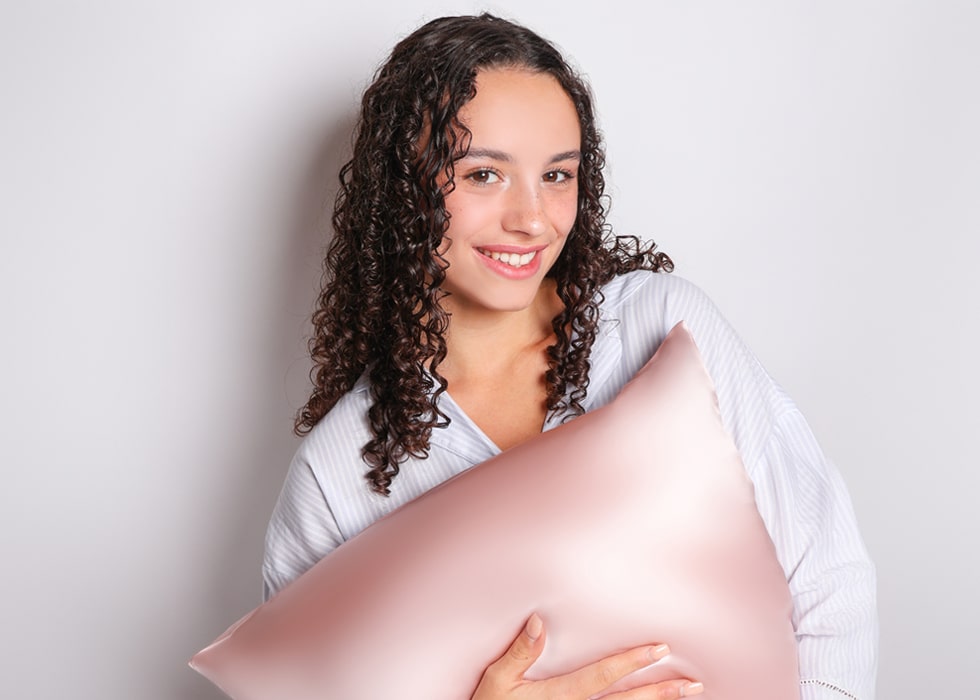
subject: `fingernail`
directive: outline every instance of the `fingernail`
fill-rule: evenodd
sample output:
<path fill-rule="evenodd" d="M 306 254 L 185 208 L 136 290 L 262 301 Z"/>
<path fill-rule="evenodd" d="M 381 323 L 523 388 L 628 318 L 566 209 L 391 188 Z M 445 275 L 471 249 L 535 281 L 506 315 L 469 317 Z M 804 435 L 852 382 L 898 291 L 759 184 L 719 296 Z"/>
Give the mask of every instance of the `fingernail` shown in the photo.
<path fill-rule="evenodd" d="M 526 623 L 525 631 L 528 637 L 533 641 L 538 639 L 542 631 L 543 623 L 540 617 L 535 613 L 533 613 Z"/>
<path fill-rule="evenodd" d="M 686 697 L 701 694 L 704 690 L 704 685 L 700 682 L 695 682 L 689 683 L 681 687 L 680 692 L 681 697 Z"/>
<path fill-rule="evenodd" d="M 652 661 L 657 661 L 668 655 L 670 651 L 668 644 L 661 644 L 654 647 L 649 647 L 648 652 L 649 656 Z"/>

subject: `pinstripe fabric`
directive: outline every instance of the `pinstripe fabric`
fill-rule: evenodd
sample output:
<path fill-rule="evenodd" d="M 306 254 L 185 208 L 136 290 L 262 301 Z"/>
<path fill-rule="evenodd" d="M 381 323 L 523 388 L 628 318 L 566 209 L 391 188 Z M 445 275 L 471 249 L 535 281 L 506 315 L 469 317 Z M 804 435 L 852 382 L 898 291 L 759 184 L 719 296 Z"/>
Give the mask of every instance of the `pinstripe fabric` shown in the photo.
<path fill-rule="evenodd" d="M 802 700 L 873 699 L 877 653 L 877 625 L 874 570 L 858 532 L 846 488 L 836 469 L 826 460 L 801 414 L 780 387 L 773 381 L 700 289 L 676 276 L 636 272 L 615 279 L 605 287 L 600 330 L 593 348 L 587 411 L 607 403 L 648 359 L 675 323 L 684 320 L 692 332 L 716 387 L 723 420 L 737 445 L 756 492 L 757 506 L 772 538 L 794 598 L 794 623 L 799 644 Z M 294 458 L 268 529 L 263 573 L 265 597 L 269 597 L 313 565 L 320 558 L 378 518 L 460 472 L 497 454 L 499 450 L 447 395 L 442 406 L 452 425 L 433 432 L 429 457 L 404 462 L 387 499 L 367 489 L 360 453 L 369 436 L 366 414 L 370 399 L 364 376 L 304 440 Z M 546 431 L 560 423 L 562 416 L 552 416 L 545 424 Z"/>

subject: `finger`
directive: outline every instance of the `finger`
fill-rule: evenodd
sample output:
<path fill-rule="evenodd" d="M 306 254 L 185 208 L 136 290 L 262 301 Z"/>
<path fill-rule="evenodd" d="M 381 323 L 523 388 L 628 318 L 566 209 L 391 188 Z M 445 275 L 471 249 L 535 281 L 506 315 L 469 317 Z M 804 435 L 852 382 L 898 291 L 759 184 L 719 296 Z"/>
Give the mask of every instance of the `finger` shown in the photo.
<path fill-rule="evenodd" d="M 523 630 L 518 635 L 504 654 L 487 668 L 486 674 L 507 682 L 518 682 L 522 680 L 525 673 L 542 653 L 544 646 L 544 628 L 542 619 L 535 612 L 528 619 Z"/>
<path fill-rule="evenodd" d="M 676 700 L 680 698 L 689 697 L 701 694 L 704 690 L 703 684 L 685 679 L 677 679 L 639 687 L 631 690 L 611 694 L 603 696 L 603 700 Z"/>
<path fill-rule="evenodd" d="M 605 689 L 623 677 L 635 671 L 650 665 L 667 655 L 670 650 L 666 644 L 652 646 L 638 647 L 603 659 L 564 676 L 554 679 L 568 695 L 579 694 L 587 697 Z"/>

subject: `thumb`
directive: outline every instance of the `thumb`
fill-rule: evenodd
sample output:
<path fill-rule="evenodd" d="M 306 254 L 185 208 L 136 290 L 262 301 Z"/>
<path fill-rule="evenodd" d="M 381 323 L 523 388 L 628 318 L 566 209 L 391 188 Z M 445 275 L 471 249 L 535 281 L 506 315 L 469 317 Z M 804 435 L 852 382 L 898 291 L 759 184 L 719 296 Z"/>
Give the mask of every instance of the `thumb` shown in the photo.
<path fill-rule="evenodd" d="M 543 620 L 534 612 L 528 619 L 524 628 L 504 654 L 492 666 L 492 673 L 502 680 L 515 681 L 522 680 L 524 674 L 533 664 L 542 653 L 544 646 L 544 629 Z"/>

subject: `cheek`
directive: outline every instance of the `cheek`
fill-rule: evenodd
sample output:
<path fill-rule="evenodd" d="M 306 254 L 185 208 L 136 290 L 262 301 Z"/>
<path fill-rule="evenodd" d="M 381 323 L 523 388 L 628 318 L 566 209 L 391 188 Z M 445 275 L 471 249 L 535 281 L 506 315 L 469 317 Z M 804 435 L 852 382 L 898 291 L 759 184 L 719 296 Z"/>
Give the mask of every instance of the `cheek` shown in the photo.
<path fill-rule="evenodd" d="M 506 214 L 505 203 L 503 199 L 498 197 L 476 196 L 469 196 L 465 193 L 454 193 L 453 197 L 447 200 L 447 210 L 450 215 L 450 223 L 445 237 L 460 244 L 499 229 L 501 220 Z"/>
<path fill-rule="evenodd" d="M 573 192 L 556 203 L 556 209 L 553 215 L 553 221 L 556 229 L 563 235 L 567 235 L 573 226 L 577 218 L 578 212 L 578 201 L 577 192 Z"/>

